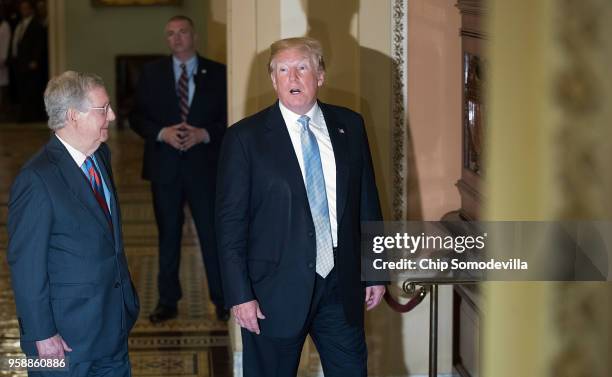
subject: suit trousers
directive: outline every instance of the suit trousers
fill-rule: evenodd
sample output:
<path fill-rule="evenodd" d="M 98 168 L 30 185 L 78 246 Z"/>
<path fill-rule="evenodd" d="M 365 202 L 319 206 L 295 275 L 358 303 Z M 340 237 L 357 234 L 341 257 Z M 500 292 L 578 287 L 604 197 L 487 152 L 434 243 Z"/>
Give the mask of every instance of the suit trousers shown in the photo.
<path fill-rule="evenodd" d="M 32 371 L 28 372 L 28 377 L 132 377 L 131 366 L 126 347 L 124 351 L 120 354 L 115 356 L 96 360 L 71 364 L 68 358 L 68 365 L 69 367 L 67 371 Z"/>
<path fill-rule="evenodd" d="M 263 334 L 257 335 L 242 328 L 243 355 L 243 377 L 296 377 L 302 349 L 307 335 L 310 334 L 319 353 L 325 377 L 354 377 L 367 376 L 367 349 L 364 329 L 347 323 L 339 294 L 337 273 L 335 267 L 328 276 L 324 279 L 317 275 L 310 309 L 305 326 L 298 336 L 287 338 L 279 338 L 269 337 Z"/>
<path fill-rule="evenodd" d="M 214 185 L 202 180 L 194 179 L 186 172 L 181 172 L 175 182 L 169 184 L 152 182 L 152 189 L 154 209 L 159 235 L 159 268 L 158 279 L 159 303 L 167 306 L 175 307 L 182 296 L 182 292 L 179 277 L 180 256 L 182 232 L 184 221 L 184 204 L 188 204 L 196 227 L 206 272 L 210 296 L 213 303 L 217 306 L 223 307 L 224 303 L 221 282 L 219 260 L 217 251 L 214 227 Z"/>

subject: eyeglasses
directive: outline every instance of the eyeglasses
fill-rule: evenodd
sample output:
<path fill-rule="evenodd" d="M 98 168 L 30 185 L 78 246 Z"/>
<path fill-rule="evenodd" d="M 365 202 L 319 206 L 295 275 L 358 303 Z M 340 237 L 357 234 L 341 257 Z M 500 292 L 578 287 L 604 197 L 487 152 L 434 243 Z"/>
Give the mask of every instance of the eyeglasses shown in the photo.
<path fill-rule="evenodd" d="M 105 116 L 107 116 L 109 109 L 111 109 L 111 105 L 110 102 L 105 105 L 106 106 L 100 107 L 91 107 L 88 109 L 93 110 L 97 110 L 101 111 L 101 113 Z"/>

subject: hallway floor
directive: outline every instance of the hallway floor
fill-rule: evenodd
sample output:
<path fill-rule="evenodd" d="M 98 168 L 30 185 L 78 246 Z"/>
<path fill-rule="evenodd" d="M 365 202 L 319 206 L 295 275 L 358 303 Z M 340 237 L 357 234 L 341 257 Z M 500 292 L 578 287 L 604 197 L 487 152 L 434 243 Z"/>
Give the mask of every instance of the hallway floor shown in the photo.
<path fill-rule="evenodd" d="M 216 320 L 214 306 L 209 301 L 202 262 L 195 230 L 188 216 L 184 230 L 181 266 L 181 279 L 184 295 L 179 305 L 179 318 L 160 325 L 152 325 L 147 318 L 157 301 L 156 283 L 157 267 L 157 234 L 148 182 L 143 181 L 140 177 L 143 146 L 142 140 L 132 131 L 113 128 L 108 143 L 112 152 L 112 163 L 122 212 L 125 249 L 128 258 L 130 270 L 141 300 L 140 317 L 130 336 L 130 355 L 134 376 L 179 376 L 183 377 L 208 376 L 222 377 L 229 376 L 231 371 L 227 324 Z M 11 184 L 20 167 L 48 140 L 50 134 L 45 124 L 2 124 L 0 128 L 0 339 L 0 356 L 19 356 L 19 335 L 6 258 L 7 236 L 6 225 L 8 193 Z M 0 376 L 19 376 L 26 375 L 25 371 L 0 370 Z"/>

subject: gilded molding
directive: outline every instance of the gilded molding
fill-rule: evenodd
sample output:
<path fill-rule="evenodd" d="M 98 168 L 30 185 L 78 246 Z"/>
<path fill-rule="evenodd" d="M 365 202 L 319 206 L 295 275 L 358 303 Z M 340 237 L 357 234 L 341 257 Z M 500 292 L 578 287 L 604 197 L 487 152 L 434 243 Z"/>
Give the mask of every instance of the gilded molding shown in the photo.
<path fill-rule="evenodd" d="M 407 0 L 394 0 L 392 8 L 392 62 L 393 66 L 392 75 L 392 157 L 393 179 L 392 208 L 393 220 L 406 220 L 407 212 L 407 159 L 408 133 L 406 132 L 407 84 Z"/>
<path fill-rule="evenodd" d="M 610 46 L 606 46 L 607 33 L 606 28 L 605 8 L 610 12 L 611 6 L 607 0 L 587 0 L 583 2 L 559 1 L 554 22 L 555 47 L 560 58 L 553 79 L 552 91 L 553 105 L 560 115 L 560 121 L 554 125 L 556 141 L 555 160 L 560 162 L 555 170 L 555 178 L 559 192 L 556 206 L 560 217 L 566 219 L 587 219 L 606 218 L 611 208 L 601 204 L 608 202 L 609 193 L 604 183 L 609 167 L 609 155 L 607 146 L 610 134 L 609 127 L 609 115 L 605 101 L 612 94 L 606 84 L 609 79 L 609 59 L 607 55 Z"/>
<path fill-rule="evenodd" d="M 612 134 L 610 123 L 612 115 L 605 102 L 611 98 L 609 68 L 612 63 L 612 44 L 608 37 L 612 29 L 608 21 L 612 11 L 612 4 L 607 0 L 587 0 L 579 2 L 564 0 L 556 3 L 553 23 L 554 45 L 556 59 L 551 88 L 552 105 L 559 119 L 554 125 L 554 159 L 556 163 L 554 177 L 556 193 L 555 208 L 557 217 L 568 220 L 593 220 L 609 218 L 612 175 L 609 164 L 612 158 L 608 145 Z M 610 318 L 610 305 L 607 299 L 610 295 L 610 288 L 604 284 L 565 282 L 557 285 L 554 306 L 554 323 L 559 346 L 552 360 L 550 374 L 559 377 L 581 376 L 596 377 L 609 376 Z"/>

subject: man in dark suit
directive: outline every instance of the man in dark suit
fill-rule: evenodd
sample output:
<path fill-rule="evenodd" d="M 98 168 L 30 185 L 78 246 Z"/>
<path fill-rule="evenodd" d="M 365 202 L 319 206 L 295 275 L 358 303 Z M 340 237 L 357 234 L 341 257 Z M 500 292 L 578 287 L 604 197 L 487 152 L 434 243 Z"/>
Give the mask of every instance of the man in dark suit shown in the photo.
<path fill-rule="evenodd" d="M 34 3 L 30 0 L 22 0 L 19 4 L 21 19 L 14 31 L 11 46 L 12 66 L 16 83 L 17 95 L 19 106 L 18 120 L 23 122 L 44 120 L 43 95 L 46 72 L 47 37 L 45 29 L 35 15 Z"/>
<path fill-rule="evenodd" d="M 320 42 L 310 38 L 291 38 L 275 42 L 271 47 L 269 70 L 279 101 L 262 111 L 239 122 L 228 129 L 221 150 L 217 194 L 217 230 L 226 302 L 242 330 L 244 376 L 295 376 L 305 337 L 310 334 L 320 354 L 325 376 L 365 376 L 367 372 L 367 354 L 364 331 L 363 304 L 370 310 L 379 304 L 386 287 L 379 282 L 361 282 L 360 222 L 381 220 L 381 214 L 370 154 L 362 117 L 351 110 L 317 101 L 317 93 L 324 80 L 324 63 Z"/>
<path fill-rule="evenodd" d="M 146 65 L 141 74 L 137 91 L 135 108 L 130 117 L 131 127 L 145 139 L 143 178 L 151 181 L 154 208 L 159 234 L 159 267 L 158 282 L 159 298 L 158 305 L 150 316 L 151 322 L 158 323 L 177 316 L 177 303 L 182 296 L 179 278 L 180 253 L 185 202 L 188 203 L 196 227 L 205 266 L 211 300 L 216 306 L 217 318 L 227 321 L 229 314 L 225 308 L 221 284 L 214 228 L 214 204 L 216 169 L 220 144 L 227 126 L 226 73 L 225 66 L 197 55 L 195 48 L 196 37 L 192 20 L 184 16 L 174 16 L 168 22 L 165 27 L 166 39 L 172 55 Z"/>
<path fill-rule="evenodd" d="M 120 210 L 111 168 L 109 147 L 103 142 L 108 138 L 109 122 L 115 119 L 103 81 L 97 76 L 68 71 L 50 81 L 45 92 L 46 109 L 49 115 L 48 125 L 54 133 L 49 142 L 22 168 L 11 189 L 9 202 L 8 229 L 9 236 L 8 257 L 21 337 L 21 346 L 26 355 L 44 358 L 69 356 L 70 376 L 89 376 L 105 369 L 114 369 L 113 376 L 130 376 L 127 337 L 138 316 L 139 303 L 128 269 L 122 239 Z"/>

